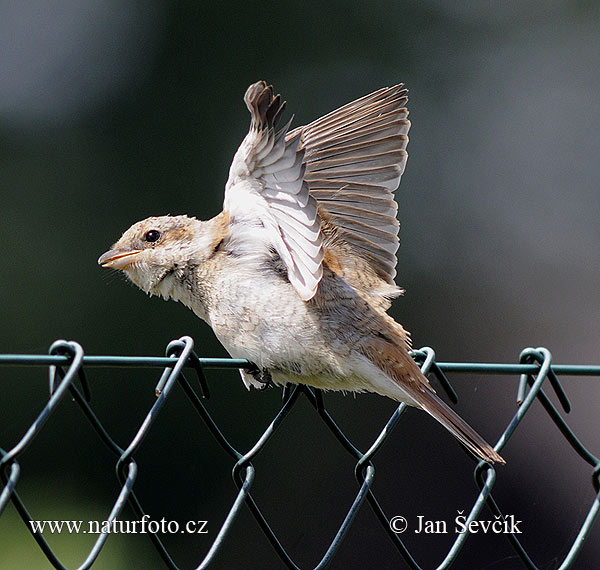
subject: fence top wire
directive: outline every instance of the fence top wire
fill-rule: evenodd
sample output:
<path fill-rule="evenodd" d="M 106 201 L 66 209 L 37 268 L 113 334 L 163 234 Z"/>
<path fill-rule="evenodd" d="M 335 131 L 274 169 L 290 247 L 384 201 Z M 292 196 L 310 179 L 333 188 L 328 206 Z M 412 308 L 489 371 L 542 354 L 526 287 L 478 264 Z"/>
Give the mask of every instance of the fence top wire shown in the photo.
<path fill-rule="evenodd" d="M 248 508 L 286 568 L 300 570 L 269 524 L 251 492 L 256 476 L 252 460 L 261 451 L 301 397 L 305 397 L 323 422 L 340 444 L 355 460 L 354 472 L 359 489 L 331 542 L 314 570 L 323 569 L 331 563 L 363 504 L 367 502 L 409 569 L 423 570 L 394 528 L 372 490 L 375 473 L 373 459 L 384 442 L 391 434 L 407 406 L 400 404 L 366 451 L 359 450 L 342 431 L 326 408 L 320 391 L 303 386 L 287 387 L 284 391 L 284 402 L 267 428 L 247 451 L 239 450 L 224 436 L 202 402 L 209 394 L 204 369 L 227 369 L 246 368 L 251 364 L 244 360 L 208 358 L 198 358 L 193 351 L 193 340 L 189 337 L 184 337 L 167 345 L 166 357 L 118 356 L 86 356 L 81 346 L 76 342 L 57 341 L 50 347 L 50 355 L 0 354 L 0 366 L 47 366 L 50 373 L 50 393 L 47 403 L 21 439 L 9 450 L 0 449 L 0 516 L 10 500 L 37 543 L 53 566 L 60 570 L 66 570 L 40 531 L 29 524 L 33 519 L 16 490 L 20 475 L 19 457 L 38 434 L 65 394 L 69 392 L 102 441 L 116 457 L 116 473 L 120 488 L 107 521 L 115 521 L 128 502 L 141 520 L 146 514 L 133 489 L 139 469 L 133 455 L 142 443 L 174 386 L 179 385 L 212 435 L 233 460 L 232 474 L 238 493 L 214 540 L 197 568 L 202 569 L 212 567 L 241 509 Z M 560 570 L 571 569 L 600 511 L 600 461 L 581 443 L 542 388 L 544 383 L 550 384 L 564 412 L 569 413 L 570 404 L 558 376 L 600 376 L 600 365 L 553 365 L 550 352 L 544 348 L 529 348 L 522 351 L 518 364 L 436 362 L 433 349 L 426 347 L 413 353 L 424 373 L 435 375 L 452 401 L 458 399 L 445 373 L 463 373 L 519 375 L 517 394 L 518 409 L 498 439 L 495 448 L 498 452 L 506 445 L 535 400 L 539 401 L 559 431 L 577 454 L 592 467 L 592 484 L 596 495 L 565 557 L 555 567 Z M 124 449 L 114 441 L 92 409 L 85 370 L 95 367 L 163 368 L 163 373 L 156 389 L 157 397 L 134 436 Z M 479 519 L 485 505 L 499 522 L 508 520 L 491 493 L 498 474 L 492 466 L 479 461 L 473 470 L 479 490 L 466 517 L 465 525 Z M 505 536 L 526 569 L 538 570 L 516 532 L 507 532 Z M 453 565 L 471 533 L 467 531 L 457 536 L 437 570 L 443 570 Z M 91 568 L 110 535 L 109 531 L 100 532 L 79 570 Z M 167 567 L 174 570 L 178 567 L 157 533 L 149 532 L 149 537 Z M 200 397 L 182 373 L 185 368 L 194 368 L 200 382 Z M 83 393 L 73 383 L 77 377 L 80 382 Z"/>
<path fill-rule="evenodd" d="M 437 366 L 444 372 L 484 374 L 491 375 L 535 374 L 539 369 L 539 365 L 535 364 L 461 362 L 436 362 Z M 85 355 L 83 359 L 83 365 L 87 367 L 123 367 L 146 368 L 164 368 L 172 365 L 172 359 L 166 357 L 144 356 L 119 356 Z M 69 364 L 71 357 L 63 355 L 12 354 L 0 354 L 0 366 L 64 366 Z M 556 375 L 577 376 L 600 376 L 600 365 L 586 364 L 552 364 L 552 369 Z M 198 358 L 199 363 L 206 369 L 244 369 L 251 365 L 248 361 L 243 359 L 221 358 Z M 183 367 L 190 368 L 195 366 L 190 362 L 186 362 Z"/>

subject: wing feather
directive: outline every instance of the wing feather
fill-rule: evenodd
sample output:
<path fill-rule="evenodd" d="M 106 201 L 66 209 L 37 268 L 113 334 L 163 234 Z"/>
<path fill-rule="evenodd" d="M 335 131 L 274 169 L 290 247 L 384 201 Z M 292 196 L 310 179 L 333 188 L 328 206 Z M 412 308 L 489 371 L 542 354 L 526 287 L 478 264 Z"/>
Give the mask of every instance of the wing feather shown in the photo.
<path fill-rule="evenodd" d="M 407 92 L 401 84 L 390 88 L 384 88 L 350 103 L 303 127 L 290 132 L 287 136 L 294 137 L 301 133 L 306 166 L 305 175 L 310 191 L 328 217 L 328 221 L 338 228 L 337 236 L 352 247 L 339 250 L 345 255 L 359 255 L 387 283 L 392 284 L 395 276 L 396 252 L 399 246 L 398 234 L 399 224 L 395 219 L 398 208 L 393 193 L 399 185 L 407 160 L 408 133 L 410 128 L 407 107 Z"/>
<path fill-rule="evenodd" d="M 249 86 L 244 98 L 251 115 L 250 131 L 234 157 L 226 187 L 224 209 L 229 214 L 232 235 L 243 236 L 247 246 L 267 253 L 271 247 L 275 249 L 286 266 L 289 280 L 303 300 L 309 300 L 315 295 L 322 274 L 323 238 L 320 229 L 321 223 L 315 198 L 310 196 L 308 186 L 304 179 L 306 166 L 299 132 L 294 136 L 287 136 L 290 122 L 279 131 L 275 131 L 285 104 L 264 81 Z"/>
<path fill-rule="evenodd" d="M 381 281 L 381 291 L 389 292 L 395 273 L 399 225 L 396 216 L 398 207 L 393 194 L 399 184 L 407 159 L 406 149 L 410 124 L 406 107 L 407 92 L 401 85 L 381 89 L 347 104 L 304 127 L 289 130 L 291 121 L 276 132 L 285 104 L 264 81 L 249 86 L 244 99 L 251 115 L 250 130 L 234 158 L 226 188 L 224 209 L 229 215 L 233 235 L 238 233 L 264 251 L 274 248 L 286 266 L 289 280 L 303 300 L 309 300 L 314 296 L 323 273 L 324 246 L 329 247 L 359 275 L 363 270 Z M 322 215 L 327 217 L 327 227 L 323 226 Z"/>

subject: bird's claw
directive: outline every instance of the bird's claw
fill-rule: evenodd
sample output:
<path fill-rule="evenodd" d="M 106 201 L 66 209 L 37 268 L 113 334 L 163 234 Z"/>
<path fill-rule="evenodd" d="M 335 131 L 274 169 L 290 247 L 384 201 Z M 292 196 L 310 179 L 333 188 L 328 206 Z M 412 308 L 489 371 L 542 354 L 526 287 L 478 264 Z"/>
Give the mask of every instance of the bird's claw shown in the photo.
<path fill-rule="evenodd" d="M 262 385 L 259 389 L 261 390 L 265 389 L 269 386 L 273 386 L 272 378 L 271 374 L 269 370 L 265 368 L 260 369 L 256 364 L 252 363 L 244 370 L 247 372 L 259 383 Z"/>

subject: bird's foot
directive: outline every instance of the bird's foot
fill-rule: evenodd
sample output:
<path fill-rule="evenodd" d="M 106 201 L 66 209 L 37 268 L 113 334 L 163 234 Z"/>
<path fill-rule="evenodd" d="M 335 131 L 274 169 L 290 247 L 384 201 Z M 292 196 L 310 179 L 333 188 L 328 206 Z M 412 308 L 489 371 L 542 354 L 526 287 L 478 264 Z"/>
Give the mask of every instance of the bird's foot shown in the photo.
<path fill-rule="evenodd" d="M 269 386 L 273 386 L 272 378 L 271 374 L 269 370 L 265 368 L 261 369 L 252 362 L 251 365 L 245 369 L 261 386 L 257 389 L 263 390 Z"/>

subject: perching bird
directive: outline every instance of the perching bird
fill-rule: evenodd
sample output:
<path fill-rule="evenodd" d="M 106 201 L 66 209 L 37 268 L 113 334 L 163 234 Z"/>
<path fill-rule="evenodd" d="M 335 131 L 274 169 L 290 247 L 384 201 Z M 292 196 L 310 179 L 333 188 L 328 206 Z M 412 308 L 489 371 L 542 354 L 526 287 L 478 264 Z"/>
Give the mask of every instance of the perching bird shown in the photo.
<path fill-rule="evenodd" d="M 374 392 L 425 410 L 445 427 L 477 457 L 488 462 L 505 462 L 497 452 L 438 397 L 410 355 L 410 334 L 386 312 L 393 298 L 404 292 L 394 284 L 399 225 L 394 194 L 406 164 L 409 127 L 406 90 L 400 85 L 384 88 L 348 104 L 305 126 L 290 130 L 290 122 L 276 130 L 286 103 L 263 80 L 250 86 L 244 98 L 251 115 L 250 131 L 235 154 L 226 186 L 223 212 L 207 222 L 184 216 L 150 217 L 133 225 L 97 262 L 104 267 L 123 270 L 129 279 L 147 293 L 182 302 L 210 325 L 232 357 L 247 359 L 256 365 L 255 372 L 240 371 L 246 386 L 263 387 L 269 380 L 277 384 L 300 383 L 326 390 Z"/>

